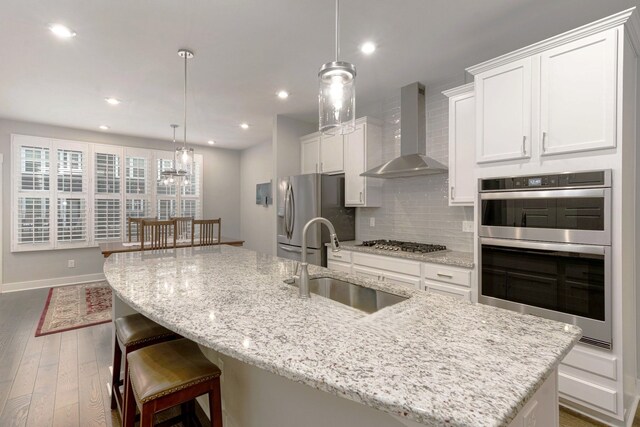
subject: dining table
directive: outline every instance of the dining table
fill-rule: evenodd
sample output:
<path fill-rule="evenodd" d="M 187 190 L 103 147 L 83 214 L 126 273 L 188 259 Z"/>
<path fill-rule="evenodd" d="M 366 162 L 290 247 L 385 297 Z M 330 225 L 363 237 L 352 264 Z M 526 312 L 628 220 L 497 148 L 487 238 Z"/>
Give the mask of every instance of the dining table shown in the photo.
<path fill-rule="evenodd" d="M 98 245 L 104 258 L 108 258 L 112 253 L 121 253 L 142 251 L 140 242 L 105 242 Z M 235 238 L 222 236 L 219 243 L 214 244 L 236 246 L 242 247 L 245 241 L 243 240 Z M 194 246 L 204 246 L 196 241 L 192 244 L 191 240 L 177 240 L 175 248 L 182 248 Z M 146 248 L 143 250 L 154 250 L 154 248 Z M 208 247 L 211 244 L 207 244 Z"/>

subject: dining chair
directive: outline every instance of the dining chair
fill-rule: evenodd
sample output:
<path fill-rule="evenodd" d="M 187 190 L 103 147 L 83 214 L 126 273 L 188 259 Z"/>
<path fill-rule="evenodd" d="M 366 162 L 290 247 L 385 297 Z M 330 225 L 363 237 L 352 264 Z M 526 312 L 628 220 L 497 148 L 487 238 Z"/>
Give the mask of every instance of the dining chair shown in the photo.
<path fill-rule="evenodd" d="M 221 217 L 216 219 L 200 220 L 192 220 L 191 243 L 192 247 L 197 244 L 201 246 L 208 245 L 215 245 L 220 244 L 221 238 Z M 196 227 L 198 227 L 198 231 L 197 242 L 196 240 Z M 217 224 L 217 234 L 214 232 Z"/>
<path fill-rule="evenodd" d="M 193 217 L 188 216 L 186 217 L 171 217 L 170 219 L 176 221 L 177 225 L 177 240 L 187 239 L 190 237 L 189 234 L 191 232 L 192 228 L 191 224 L 194 219 Z"/>
<path fill-rule="evenodd" d="M 132 238 L 135 232 L 136 241 L 140 242 L 141 228 L 140 226 L 143 221 L 150 221 L 157 220 L 157 217 L 148 217 L 144 218 L 134 217 L 127 218 L 128 230 L 128 241 L 131 242 L 133 241 Z"/>
<path fill-rule="evenodd" d="M 176 231 L 177 225 L 176 220 L 150 220 L 152 221 L 143 220 L 141 224 L 141 250 L 152 249 L 176 248 Z"/>

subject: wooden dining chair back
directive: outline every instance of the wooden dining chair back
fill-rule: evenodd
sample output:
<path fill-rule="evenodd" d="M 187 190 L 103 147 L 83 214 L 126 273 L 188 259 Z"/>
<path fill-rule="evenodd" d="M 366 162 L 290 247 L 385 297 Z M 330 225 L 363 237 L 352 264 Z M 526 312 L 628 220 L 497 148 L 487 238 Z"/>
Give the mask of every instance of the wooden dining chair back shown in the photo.
<path fill-rule="evenodd" d="M 128 237 L 129 242 L 135 241 L 140 242 L 141 232 L 141 225 L 143 221 L 150 221 L 157 220 L 157 217 L 150 217 L 144 218 L 130 217 L 127 219 Z M 134 236 L 136 240 L 132 240 Z"/>
<path fill-rule="evenodd" d="M 203 246 L 208 245 L 215 245 L 220 244 L 221 238 L 221 218 L 216 219 L 200 220 L 193 220 L 192 223 L 191 242 L 192 246 L 197 245 Z M 196 230 L 199 233 L 196 235 Z M 217 233 L 215 232 L 217 227 Z"/>
<path fill-rule="evenodd" d="M 152 249 L 157 249 L 176 248 L 176 220 L 152 220 L 150 221 L 142 221 L 141 226 L 141 250 Z"/>
<path fill-rule="evenodd" d="M 191 224 L 194 219 L 193 217 L 172 217 L 169 219 L 175 220 L 177 224 L 177 240 L 187 240 L 191 238 L 192 225 Z"/>

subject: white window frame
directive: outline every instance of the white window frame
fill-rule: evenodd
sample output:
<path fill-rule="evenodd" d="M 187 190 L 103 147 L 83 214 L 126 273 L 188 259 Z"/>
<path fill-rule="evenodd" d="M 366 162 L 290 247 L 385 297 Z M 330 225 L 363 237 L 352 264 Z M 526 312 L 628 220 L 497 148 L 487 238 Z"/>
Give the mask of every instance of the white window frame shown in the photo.
<path fill-rule="evenodd" d="M 128 199 L 144 199 L 148 206 L 147 214 L 152 217 L 158 216 L 157 207 L 159 199 L 174 199 L 176 204 L 175 216 L 181 216 L 182 200 L 196 200 L 196 218 L 202 218 L 203 200 L 203 155 L 195 154 L 194 161 L 197 165 L 197 195 L 182 195 L 181 189 L 177 188 L 176 195 L 157 195 L 157 158 L 173 158 L 173 152 L 162 151 L 57 139 L 24 135 L 12 134 L 11 173 L 11 252 L 19 252 L 94 247 L 100 243 L 128 240 L 126 203 Z M 18 244 L 18 201 L 20 197 L 49 198 L 49 242 Z M 20 155 L 22 146 L 35 146 L 49 149 L 49 190 L 19 190 L 18 186 L 21 178 L 21 160 Z M 86 208 L 86 231 L 85 240 L 78 242 L 57 241 L 58 236 L 57 209 L 58 197 L 82 198 Z M 83 178 L 83 192 L 58 192 L 57 173 L 58 169 L 58 149 L 82 151 L 84 157 Z M 95 239 L 95 204 L 97 199 L 120 199 L 120 239 Z M 96 193 L 96 153 L 114 154 L 120 156 L 120 194 Z M 126 157 L 145 157 L 148 162 L 144 194 L 135 195 L 126 193 Z"/>

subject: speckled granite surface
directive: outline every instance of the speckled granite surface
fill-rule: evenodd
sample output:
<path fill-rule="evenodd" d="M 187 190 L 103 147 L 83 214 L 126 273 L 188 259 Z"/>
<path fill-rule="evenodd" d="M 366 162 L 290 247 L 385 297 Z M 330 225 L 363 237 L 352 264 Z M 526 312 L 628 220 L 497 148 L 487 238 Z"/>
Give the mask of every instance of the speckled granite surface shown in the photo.
<path fill-rule="evenodd" d="M 369 247 L 357 246 L 362 243 L 358 241 L 349 241 L 345 242 L 340 242 L 342 249 L 351 251 L 360 252 L 393 257 L 415 260 L 423 262 L 435 263 L 460 267 L 469 268 L 474 268 L 473 253 L 453 251 L 445 251 L 423 254 L 417 254 L 409 252 L 382 250 Z"/>
<path fill-rule="evenodd" d="M 347 279 L 366 286 L 409 296 L 408 300 L 369 315 L 317 295 L 307 300 L 298 299 L 297 288 L 282 282 L 292 275 L 295 262 L 229 246 L 188 248 L 156 253 L 137 252 L 113 255 L 105 261 L 104 272 L 115 293 L 133 308 L 161 324 L 206 347 L 298 382 L 430 426 L 506 426 L 581 336 L 577 327 L 482 305 L 467 303 L 449 297 L 407 289 L 390 288 L 383 284 L 310 265 L 310 274 Z"/>

